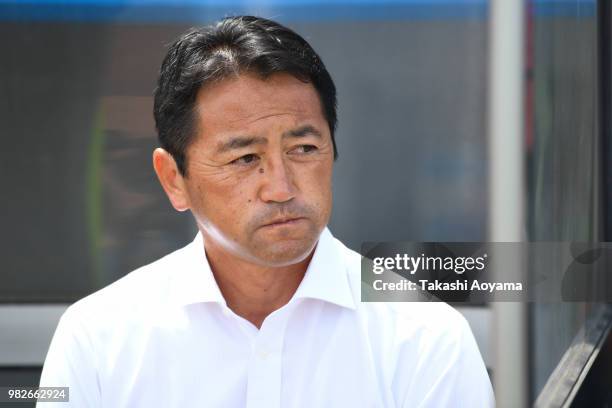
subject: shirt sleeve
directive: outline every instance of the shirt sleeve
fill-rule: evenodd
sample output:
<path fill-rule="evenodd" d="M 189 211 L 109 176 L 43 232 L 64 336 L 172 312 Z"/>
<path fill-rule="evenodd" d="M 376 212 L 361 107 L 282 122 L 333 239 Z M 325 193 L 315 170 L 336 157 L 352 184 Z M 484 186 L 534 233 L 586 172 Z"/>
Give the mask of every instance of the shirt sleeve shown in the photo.
<path fill-rule="evenodd" d="M 444 330 L 425 337 L 421 346 L 418 351 L 418 367 L 411 377 L 402 402 L 399 406 L 404 407 L 453 407 L 486 408 L 495 406 L 493 390 L 487 371 L 468 323 L 463 316 L 457 314 L 457 320 Z"/>
<path fill-rule="evenodd" d="M 79 320 L 77 315 L 71 306 L 62 316 L 54 333 L 44 364 L 40 382 L 40 386 L 69 387 L 69 402 L 43 402 L 37 403 L 36 408 L 72 407 L 95 408 L 101 407 L 100 391 L 95 361 L 94 349 L 84 327 Z"/>

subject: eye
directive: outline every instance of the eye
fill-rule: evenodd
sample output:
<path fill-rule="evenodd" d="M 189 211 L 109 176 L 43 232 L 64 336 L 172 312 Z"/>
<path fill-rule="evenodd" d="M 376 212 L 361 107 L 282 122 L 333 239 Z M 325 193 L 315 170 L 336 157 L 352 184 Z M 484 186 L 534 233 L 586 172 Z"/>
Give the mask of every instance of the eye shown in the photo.
<path fill-rule="evenodd" d="M 318 150 L 317 146 L 311 145 L 300 145 L 293 149 L 293 150 L 289 153 L 294 152 L 298 154 L 306 154 L 311 153 L 317 150 Z"/>
<path fill-rule="evenodd" d="M 241 157 L 230 162 L 230 164 L 243 165 L 247 165 L 252 163 L 258 160 L 258 156 L 254 154 L 248 154 Z"/>

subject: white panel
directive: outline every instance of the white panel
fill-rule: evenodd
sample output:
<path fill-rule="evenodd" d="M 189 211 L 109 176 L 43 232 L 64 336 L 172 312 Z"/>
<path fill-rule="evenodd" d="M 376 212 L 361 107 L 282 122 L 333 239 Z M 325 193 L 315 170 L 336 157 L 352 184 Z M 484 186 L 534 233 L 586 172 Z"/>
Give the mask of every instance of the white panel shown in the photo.
<path fill-rule="evenodd" d="M 68 305 L 0 305 L 0 365 L 42 365 L 46 356 L 47 351 L 58 321 Z"/>

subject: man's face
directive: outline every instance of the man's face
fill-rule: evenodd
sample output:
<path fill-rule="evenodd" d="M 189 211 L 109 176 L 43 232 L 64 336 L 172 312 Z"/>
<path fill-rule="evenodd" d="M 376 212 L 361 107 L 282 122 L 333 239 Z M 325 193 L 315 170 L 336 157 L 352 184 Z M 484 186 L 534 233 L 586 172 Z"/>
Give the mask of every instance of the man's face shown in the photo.
<path fill-rule="evenodd" d="M 328 123 L 325 119 L 317 92 L 314 87 L 287 74 L 275 74 L 264 80 L 252 74 L 243 74 L 208 86 L 200 90 L 196 102 L 197 129 L 195 140 L 187 150 L 187 176 L 184 180 L 191 210 L 205 236 L 207 246 L 213 245 L 247 261 L 266 266 L 285 266 L 302 261 L 310 254 L 329 219 L 332 203 L 331 182 L 333 162 L 333 147 Z"/>

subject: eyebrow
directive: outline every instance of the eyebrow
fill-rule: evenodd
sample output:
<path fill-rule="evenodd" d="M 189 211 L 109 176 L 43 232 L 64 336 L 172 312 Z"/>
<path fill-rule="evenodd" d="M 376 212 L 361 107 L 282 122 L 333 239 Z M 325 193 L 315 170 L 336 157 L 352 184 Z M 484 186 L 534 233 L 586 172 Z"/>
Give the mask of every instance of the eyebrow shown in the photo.
<path fill-rule="evenodd" d="M 224 153 L 229 151 L 246 147 L 256 144 L 267 144 L 267 139 L 263 137 L 257 136 L 234 136 L 227 141 L 219 143 L 217 149 L 217 153 Z"/>
<path fill-rule="evenodd" d="M 267 144 L 267 140 L 265 137 L 257 136 L 233 136 L 227 141 L 219 143 L 217 149 L 217 153 L 223 153 L 257 144 Z M 323 138 L 321 132 L 311 125 L 305 125 L 298 128 L 287 131 L 282 134 L 282 138 L 289 138 L 291 137 L 296 138 L 305 137 L 311 135 L 319 138 Z"/>
<path fill-rule="evenodd" d="M 285 132 L 282 136 L 283 138 L 290 137 L 304 137 L 310 135 L 315 136 L 319 138 L 323 138 L 321 132 L 311 125 L 305 125 L 295 129 Z"/>

